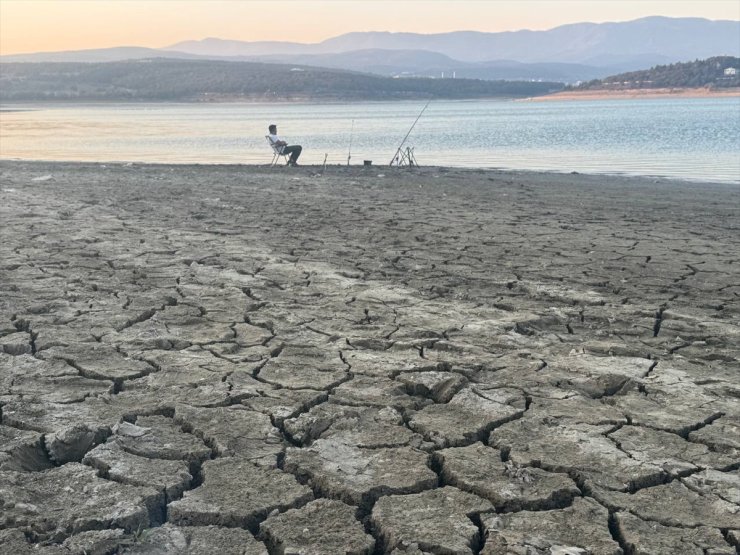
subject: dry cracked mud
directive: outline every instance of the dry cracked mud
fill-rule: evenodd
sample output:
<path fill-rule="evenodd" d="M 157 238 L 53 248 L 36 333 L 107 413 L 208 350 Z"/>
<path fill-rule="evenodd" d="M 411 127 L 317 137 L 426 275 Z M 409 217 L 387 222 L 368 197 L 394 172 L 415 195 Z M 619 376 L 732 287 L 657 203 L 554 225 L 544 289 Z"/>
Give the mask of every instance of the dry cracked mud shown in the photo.
<path fill-rule="evenodd" d="M 285 168 L 5 162 L 0 162 L 0 552 L 18 554 L 301 554 L 730 555 L 740 540 L 740 196 L 738 186 L 617 177 L 444 169 Z"/>

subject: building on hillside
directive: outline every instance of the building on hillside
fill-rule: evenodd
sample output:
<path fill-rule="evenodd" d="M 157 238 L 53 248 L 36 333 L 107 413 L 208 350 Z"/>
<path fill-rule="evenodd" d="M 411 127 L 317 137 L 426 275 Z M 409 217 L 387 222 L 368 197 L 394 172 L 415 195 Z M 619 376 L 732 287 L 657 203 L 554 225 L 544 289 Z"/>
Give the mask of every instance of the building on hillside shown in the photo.
<path fill-rule="evenodd" d="M 732 67 L 729 67 L 724 69 L 724 76 L 735 76 L 737 72 L 736 68 Z"/>

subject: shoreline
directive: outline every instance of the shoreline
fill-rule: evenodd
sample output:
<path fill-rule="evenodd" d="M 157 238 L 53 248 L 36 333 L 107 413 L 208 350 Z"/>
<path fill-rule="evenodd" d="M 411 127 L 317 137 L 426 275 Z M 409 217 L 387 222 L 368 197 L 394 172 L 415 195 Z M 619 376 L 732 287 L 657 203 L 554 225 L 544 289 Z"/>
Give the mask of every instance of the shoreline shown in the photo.
<path fill-rule="evenodd" d="M 527 98 L 519 101 L 536 102 L 582 100 L 605 100 L 628 99 L 683 98 L 729 98 L 740 97 L 740 87 L 726 90 L 709 90 L 705 88 L 673 88 L 671 89 L 640 89 L 608 90 L 564 91 L 541 96 Z"/>
<path fill-rule="evenodd" d="M 414 168 L 404 168 L 392 167 L 386 164 L 367 167 L 359 164 L 348 166 L 344 164 L 301 164 L 300 169 L 319 172 L 325 167 L 328 170 L 336 170 L 341 173 L 347 170 L 363 173 L 388 171 L 397 172 L 441 171 L 446 172 L 488 172 L 527 176 L 532 175 L 559 178 L 563 176 L 584 176 L 594 178 L 641 180 L 652 182 L 672 182 L 690 184 L 711 184 L 733 186 L 740 186 L 740 180 L 729 180 L 672 176 L 653 174 L 641 174 L 621 172 L 593 172 L 568 170 L 511 168 L 503 167 L 443 166 L 425 165 Z M 220 163 L 208 162 L 203 163 L 191 162 L 158 162 L 123 160 L 55 160 L 4 158 L 0 157 L 0 163 L 21 163 L 45 165 L 53 164 L 90 166 L 91 165 L 129 167 L 163 167 L 182 168 L 186 167 L 203 168 L 212 167 L 216 168 L 233 167 L 238 169 L 273 170 L 291 170 L 279 165 L 273 167 L 268 164 L 257 164 L 224 162 Z"/>
<path fill-rule="evenodd" d="M 390 99 L 386 98 L 359 99 L 351 98 L 340 99 L 324 98 L 303 98 L 267 100 L 263 99 L 236 98 L 228 100 L 160 100 L 152 99 L 130 100 L 123 99 L 117 100 L 76 99 L 64 100 L 59 99 L 43 100 L 16 100 L 4 101 L 3 106 L 16 104 L 27 106 L 39 105 L 60 107 L 82 105 L 93 105 L 97 106 L 116 105 L 225 105 L 236 104 L 273 106 L 278 105 L 345 105 L 349 103 L 374 104 L 395 103 L 401 104 L 406 103 L 445 102 L 459 102 L 494 101 L 507 102 L 525 100 L 526 96 L 497 96 L 492 96 L 457 98 L 431 98 L 422 96 L 418 97 Z"/>
<path fill-rule="evenodd" d="M 460 98 L 431 98 L 427 97 L 387 99 L 353 99 L 315 98 L 275 99 L 253 98 L 214 99 L 168 100 L 145 99 L 135 100 L 116 99 L 106 100 L 93 99 L 45 100 L 18 100 L 4 101 L 2 105 L 11 107 L 10 109 L 0 108 L 0 112 L 33 111 L 36 105 L 60 107 L 86 105 L 97 106 L 120 105 L 227 105 L 231 104 L 262 105 L 341 105 L 349 103 L 376 104 L 392 103 L 449 102 L 470 102 L 483 101 L 506 102 L 528 102 L 582 100 L 659 98 L 729 98 L 740 97 L 740 88 L 710 90 L 705 88 L 687 88 L 677 87 L 668 89 L 634 89 L 614 90 L 562 91 L 535 96 L 491 96 Z M 12 105 L 20 105 L 28 108 L 14 109 Z"/>

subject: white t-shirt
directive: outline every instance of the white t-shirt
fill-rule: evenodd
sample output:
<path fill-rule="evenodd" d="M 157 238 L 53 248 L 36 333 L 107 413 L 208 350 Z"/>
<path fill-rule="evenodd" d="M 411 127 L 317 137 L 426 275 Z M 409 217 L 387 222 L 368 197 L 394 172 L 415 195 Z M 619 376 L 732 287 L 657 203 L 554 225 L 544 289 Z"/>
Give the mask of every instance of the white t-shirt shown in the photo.
<path fill-rule="evenodd" d="M 282 140 L 278 135 L 274 134 L 269 134 L 270 141 L 271 141 L 274 146 L 278 141 L 282 141 Z M 282 153 L 284 146 L 279 146 L 281 147 L 277 147 L 281 153 Z"/>

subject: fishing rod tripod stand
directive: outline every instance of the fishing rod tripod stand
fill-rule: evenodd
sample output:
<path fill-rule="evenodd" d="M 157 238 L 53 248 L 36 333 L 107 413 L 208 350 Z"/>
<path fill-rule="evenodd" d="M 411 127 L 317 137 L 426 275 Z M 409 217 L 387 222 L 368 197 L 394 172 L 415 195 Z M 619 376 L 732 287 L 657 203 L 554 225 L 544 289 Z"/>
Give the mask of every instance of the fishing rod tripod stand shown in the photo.
<path fill-rule="evenodd" d="M 405 149 L 399 148 L 389 166 L 394 166 L 401 167 L 405 166 L 412 167 L 419 167 L 419 165 L 415 158 L 414 153 L 414 147 L 406 147 Z"/>
<path fill-rule="evenodd" d="M 409 136 L 422 115 L 429 105 L 431 101 L 428 101 L 417 117 L 401 143 L 389 165 L 392 166 L 396 166 L 419 167 L 414 155 L 414 148 L 412 147 L 403 148 Z"/>

